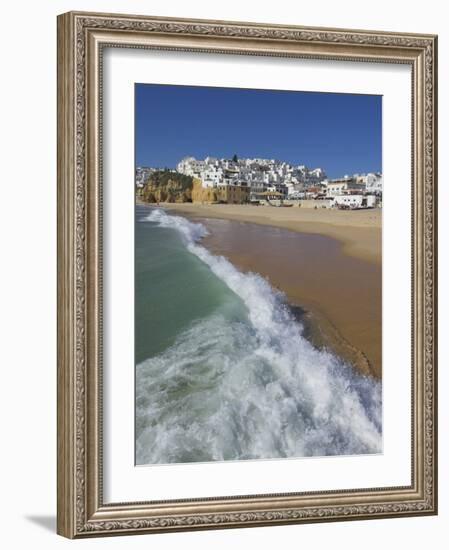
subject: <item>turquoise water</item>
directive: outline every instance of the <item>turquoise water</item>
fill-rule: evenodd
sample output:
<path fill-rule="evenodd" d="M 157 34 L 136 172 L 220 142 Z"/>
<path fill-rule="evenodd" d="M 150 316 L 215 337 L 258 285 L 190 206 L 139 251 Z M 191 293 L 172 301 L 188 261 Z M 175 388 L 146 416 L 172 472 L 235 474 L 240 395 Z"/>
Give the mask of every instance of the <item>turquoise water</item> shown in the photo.
<path fill-rule="evenodd" d="M 136 206 L 135 251 L 135 359 L 137 364 L 171 346 L 178 335 L 196 320 L 204 318 L 218 312 L 229 319 L 242 317 L 246 309 L 240 298 L 228 288 L 224 282 L 212 274 L 211 270 L 197 257 L 188 251 L 179 233 L 171 228 L 159 227 L 153 223 L 142 223 L 142 218 L 149 215 L 149 208 L 144 206 Z"/>
<path fill-rule="evenodd" d="M 303 334 L 303 327 L 292 315 L 283 295 L 257 274 L 239 272 L 226 258 L 213 255 L 200 243 L 207 229 L 180 216 L 172 216 L 160 209 L 138 206 L 136 210 L 135 316 L 136 382 L 136 464 L 197 462 L 307 456 L 348 455 L 380 453 L 382 449 L 382 395 L 380 383 L 357 373 L 332 353 L 315 349 Z"/>

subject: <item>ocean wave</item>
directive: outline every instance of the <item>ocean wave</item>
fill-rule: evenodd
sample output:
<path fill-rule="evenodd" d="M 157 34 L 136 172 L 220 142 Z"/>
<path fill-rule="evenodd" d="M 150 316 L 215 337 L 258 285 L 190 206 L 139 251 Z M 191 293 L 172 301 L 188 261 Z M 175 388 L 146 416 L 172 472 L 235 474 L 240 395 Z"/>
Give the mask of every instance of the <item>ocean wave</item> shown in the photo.
<path fill-rule="evenodd" d="M 138 464 L 195 462 L 202 461 L 313 456 L 372 454 L 382 452 L 382 400 L 381 383 L 361 375 L 334 354 L 324 350 L 318 350 L 304 337 L 301 324 L 293 317 L 283 294 L 257 273 L 241 273 L 226 258 L 212 254 L 199 242 L 208 233 L 204 226 L 181 217 L 167 215 L 163 210 L 155 209 L 142 220 L 177 231 L 188 250 L 198 258 L 241 299 L 247 311 L 243 319 L 229 319 L 218 313 L 194 322 L 166 351 L 139 364 L 136 368 L 136 455 Z"/>

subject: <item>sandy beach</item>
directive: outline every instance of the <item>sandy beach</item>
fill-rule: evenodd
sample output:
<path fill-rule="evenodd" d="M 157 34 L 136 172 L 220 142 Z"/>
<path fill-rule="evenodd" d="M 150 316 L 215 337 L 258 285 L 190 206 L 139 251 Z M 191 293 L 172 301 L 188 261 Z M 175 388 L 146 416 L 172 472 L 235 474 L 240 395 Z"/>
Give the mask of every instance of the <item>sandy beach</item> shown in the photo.
<path fill-rule="evenodd" d="M 382 373 L 381 354 L 381 300 L 382 296 L 381 257 L 381 210 L 350 211 L 316 210 L 239 205 L 170 204 L 163 206 L 204 223 L 211 232 L 203 244 L 215 253 L 223 255 L 243 271 L 253 271 L 269 279 L 270 283 L 284 292 L 298 316 L 302 318 L 310 337 L 318 347 L 328 347 L 351 363 L 361 372 L 380 378 Z"/>
<path fill-rule="evenodd" d="M 166 204 L 162 205 L 171 210 L 181 212 L 192 216 L 233 220 L 283 228 L 302 233 L 312 233 L 326 236 L 336 239 L 342 244 L 344 252 L 348 255 L 380 264 L 382 248 L 381 237 L 382 210 L 378 209 L 345 211 L 340 210 L 301 208 L 297 207 L 283 208 L 265 206 L 183 203 L 181 204 Z"/>

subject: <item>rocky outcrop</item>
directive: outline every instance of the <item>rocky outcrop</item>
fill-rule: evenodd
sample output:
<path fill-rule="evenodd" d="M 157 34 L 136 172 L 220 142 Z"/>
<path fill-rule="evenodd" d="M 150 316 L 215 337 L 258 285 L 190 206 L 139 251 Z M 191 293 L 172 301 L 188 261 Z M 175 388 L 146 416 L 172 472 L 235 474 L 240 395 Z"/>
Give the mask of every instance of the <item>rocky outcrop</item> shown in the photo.
<path fill-rule="evenodd" d="M 153 203 L 167 202 L 174 203 L 194 202 L 201 203 L 214 203 L 243 204 L 249 202 L 249 187 L 245 185 L 220 185 L 216 187 L 203 187 L 202 180 L 171 171 L 165 170 L 152 173 L 145 186 L 137 191 L 138 198 L 144 202 Z"/>
<path fill-rule="evenodd" d="M 240 186 L 236 185 L 224 185 L 211 188 L 212 187 L 203 188 L 201 180 L 195 179 L 193 181 L 192 196 L 192 201 L 202 203 L 215 203 L 238 204 L 243 204 L 248 202 L 249 198 L 249 188 L 245 185 Z"/>
<path fill-rule="evenodd" d="M 215 203 L 219 200 L 216 188 L 206 188 L 202 187 L 202 182 L 198 179 L 193 179 L 192 198 L 192 202 L 209 203 Z"/>
<path fill-rule="evenodd" d="M 175 172 L 167 171 L 160 171 L 152 174 L 146 184 L 139 192 L 139 197 L 142 201 L 150 203 L 167 202 L 175 203 L 192 202 L 192 194 L 193 178 Z"/>

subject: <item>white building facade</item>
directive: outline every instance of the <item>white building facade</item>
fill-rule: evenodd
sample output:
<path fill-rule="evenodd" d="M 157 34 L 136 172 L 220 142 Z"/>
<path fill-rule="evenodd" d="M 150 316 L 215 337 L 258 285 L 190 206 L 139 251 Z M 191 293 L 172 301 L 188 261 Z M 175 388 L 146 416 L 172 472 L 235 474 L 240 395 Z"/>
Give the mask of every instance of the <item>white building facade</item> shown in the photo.
<path fill-rule="evenodd" d="M 377 200 L 375 195 L 342 195 L 334 197 L 334 206 L 341 208 L 353 209 L 368 208 L 373 208 L 376 206 Z"/>
<path fill-rule="evenodd" d="M 378 173 L 368 173 L 365 177 L 366 190 L 377 194 L 381 194 L 383 189 L 383 178 L 382 174 Z"/>
<path fill-rule="evenodd" d="M 177 166 L 178 172 L 201 180 L 204 187 L 215 187 L 223 185 L 239 185 L 243 183 L 250 187 L 252 195 L 256 196 L 269 190 L 273 190 L 285 196 L 304 191 L 307 187 L 319 184 L 327 178 L 323 168 L 308 169 L 305 165 L 296 165 L 274 159 L 254 158 L 247 158 L 219 159 L 215 157 L 207 157 L 203 160 L 199 160 L 194 157 L 190 156 L 182 159 Z"/>

